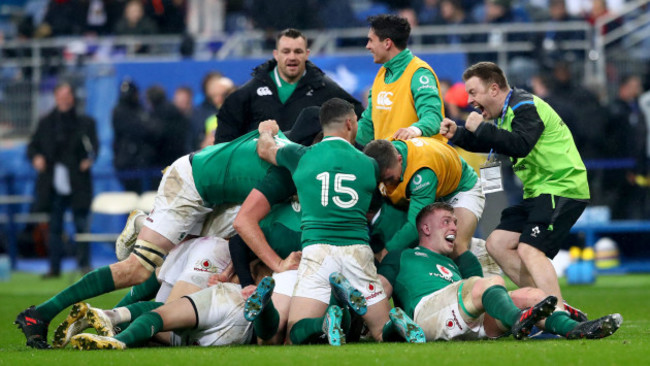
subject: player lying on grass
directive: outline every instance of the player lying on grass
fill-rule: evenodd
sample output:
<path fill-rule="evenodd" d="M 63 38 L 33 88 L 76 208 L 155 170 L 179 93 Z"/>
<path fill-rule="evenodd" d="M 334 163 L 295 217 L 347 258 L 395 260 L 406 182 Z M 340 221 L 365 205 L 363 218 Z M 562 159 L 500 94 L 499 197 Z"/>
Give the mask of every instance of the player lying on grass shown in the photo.
<path fill-rule="evenodd" d="M 253 188 L 264 178 L 269 165 L 256 155 L 256 130 L 233 141 L 208 147 L 198 153 L 184 156 L 175 161 L 166 171 L 161 181 L 152 211 L 144 222 L 143 228 L 137 235 L 133 252 L 124 260 L 88 273 L 77 282 L 45 302 L 35 307 L 30 307 L 19 314 L 15 321 L 26 337 L 28 346 L 36 348 L 49 348 L 47 341 L 47 332 L 50 321 L 61 311 L 74 303 L 118 289 L 136 285 L 147 280 L 156 267 L 160 266 L 168 252 L 191 234 L 198 234 L 204 219 L 216 205 L 241 203 Z M 288 144 L 281 134 L 277 136 Z"/>
<path fill-rule="evenodd" d="M 217 275 L 226 280 L 231 267 L 227 241 L 223 239 L 214 237 L 202 237 L 189 240 L 169 253 L 158 275 L 158 280 L 162 283 L 155 286 L 151 285 L 149 291 L 156 287 L 160 290 L 149 297 L 141 297 L 142 300 L 148 300 L 155 296 L 155 302 L 146 301 L 130 302 L 122 301 L 112 309 L 104 310 L 93 308 L 84 303 L 78 303 L 73 306 L 68 316 L 55 330 L 52 345 L 57 348 L 64 347 L 72 337 L 89 327 L 95 328 L 100 335 L 112 336 L 114 328 L 126 328 L 129 322 L 141 314 L 156 308 L 164 303 L 170 302 L 208 287 L 210 278 Z M 132 289 L 132 292 L 141 291 L 142 284 Z"/>
<path fill-rule="evenodd" d="M 189 345 L 212 346 L 247 343 L 251 339 L 252 329 L 250 323 L 243 319 L 243 308 L 244 298 L 240 284 L 235 283 L 219 282 L 209 287 L 216 275 L 211 272 L 196 273 L 196 266 L 203 268 L 206 263 L 215 263 L 215 259 L 204 254 L 197 254 L 205 257 L 197 262 L 196 257 L 197 253 L 211 250 L 206 244 L 213 244 L 212 247 L 218 247 L 218 261 L 222 263 L 225 251 L 227 257 L 227 243 L 222 239 L 214 238 L 218 243 L 198 239 L 193 243 L 187 243 L 190 250 L 189 256 L 179 255 L 168 271 L 165 267 L 171 262 L 165 262 L 161 271 L 167 270 L 168 274 L 181 273 L 165 304 L 153 302 L 141 302 L 124 307 L 102 311 L 110 318 L 107 327 L 120 323 L 131 322 L 129 326 L 113 339 L 99 334 L 75 334 L 74 330 L 68 332 L 67 337 L 75 348 L 86 349 L 123 348 L 121 342 L 130 347 L 140 345 L 152 336 L 151 329 L 157 331 L 170 330 L 176 331 L 160 333 L 154 338 L 159 342 L 169 345 Z M 264 265 L 256 265 L 251 271 L 257 279 L 263 277 L 270 272 Z M 71 330 L 84 319 L 74 322 L 68 322 Z M 191 245 L 196 243 L 204 245 Z M 153 313 L 148 311 L 154 309 Z"/>
<path fill-rule="evenodd" d="M 452 252 L 457 231 L 453 207 L 444 203 L 435 203 L 425 207 L 418 215 L 417 220 L 420 241 L 418 247 L 404 251 L 401 255 L 389 255 L 382 264 L 381 271 L 394 285 L 394 300 L 403 305 L 405 310 L 424 330 L 427 341 L 493 338 L 511 333 L 515 338 L 520 339 L 529 334 L 532 327 L 536 324 L 549 332 L 571 338 L 602 338 L 613 334 L 622 324 L 621 314 L 611 314 L 595 320 L 580 323 L 571 319 L 565 311 L 554 311 L 557 300 L 555 296 L 548 296 L 538 289 L 526 288 L 515 290 L 510 296 L 505 288 L 503 279 L 497 276 L 486 278 L 474 277 L 462 278 L 458 267 L 448 256 Z"/>

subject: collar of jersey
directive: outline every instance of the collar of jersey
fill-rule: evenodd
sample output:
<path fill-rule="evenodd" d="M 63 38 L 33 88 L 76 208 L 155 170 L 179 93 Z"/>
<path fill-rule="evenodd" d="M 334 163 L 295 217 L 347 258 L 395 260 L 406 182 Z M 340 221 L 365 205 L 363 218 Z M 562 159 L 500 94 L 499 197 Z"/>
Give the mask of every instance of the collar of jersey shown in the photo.
<path fill-rule="evenodd" d="M 385 82 L 390 82 L 394 81 L 393 78 L 397 75 L 401 75 L 404 71 L 410 62 L 414 58 L 412 53 L 407 47 L 390 60 L 383 65 L 387 69 Z"/>
<path fill-rule="evenodd" d="M 285 81 L 280 77 L 278 70 L 278 67 L 277 64 L 273 70 L 273 73 L 277 87 L 280 88 L 284 85 L 293 85 L 293 84 Z M 306 69 L 301 77 L 302 79 L 306 73 Z M 295 83 L 294 84 L 297 84 L 300 80 L 300 79 Z"/>
<path fill-rule="evenodd" d="M 340 140 L 345 142 L 349 144 L 349 141 L 348 141 L 343 138 L 336 136 L 327 136 L 323 138 L 321 142 L 337 140 Z"/>

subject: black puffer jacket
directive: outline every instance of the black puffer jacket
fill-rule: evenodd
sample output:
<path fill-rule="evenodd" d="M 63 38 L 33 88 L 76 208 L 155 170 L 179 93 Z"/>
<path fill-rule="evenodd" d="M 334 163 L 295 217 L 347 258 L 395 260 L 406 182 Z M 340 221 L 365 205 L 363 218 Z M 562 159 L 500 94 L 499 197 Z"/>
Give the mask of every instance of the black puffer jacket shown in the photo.
<path fill-rule="evenodd" d="M 269 119 L 276 119 L 282 131 L 290 130 L 295 122 L 298 115 L 304 108 L 312 106 L 319 106 L 331 98 L 336 97 L 346 100 L 353 104 L 358 117 L 364 109 L 360 102 L 353 97 L 328 77 L 317 67 L 308 60 L 306 64 L 306 74 L 302 77 L 291 96 L 284 104 L 280 102 L 276 85 L 269 75 L 278 63 L 273 59 L 255 68 L 252 74 L 253 78 L 227 98 L 218 113 L 218 127 L 216 133 L 215 143 L 230 141 L 257 128 L 260 122 Z"/>

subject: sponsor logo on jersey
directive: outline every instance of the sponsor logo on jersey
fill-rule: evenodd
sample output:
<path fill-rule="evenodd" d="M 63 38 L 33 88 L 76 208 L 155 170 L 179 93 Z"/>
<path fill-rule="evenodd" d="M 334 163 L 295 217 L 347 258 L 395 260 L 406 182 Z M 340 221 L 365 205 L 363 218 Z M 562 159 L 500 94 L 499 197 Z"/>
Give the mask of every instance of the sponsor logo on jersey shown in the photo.
<path fill-rule="evenodd" d="M 420 174 L 416 174 L 416 176 L 412 179 L 412 183 L 416 185 L 410 190 L 413 192 L 414 192 L 426 187 L 430 185 L 432 183 L 428 181 L 427 181 L 423 183 L 422 182 L 423 179 Z"/>
<path fill-rule="evenodd" d="M 416 251 L 415 254 L 417 256 L 419 256 L 427 258 L 429 257 L 427 253 L 422 252 L 418 251 Z"/>
<path fill-rule="evenodd" d="M 426 75 L 422 75 L 419 79 L 420 83 L 423 84 L 427 84 L 431 81 L 430 80 Z"/>
<path fill-rule="evenodd" d="M 434 275 L 435 275 L 444 279 L 448 281 L 451 281 L 453 276 L 453 272 L 452 272 L 447 268 L 446 267 L 439 264 L 436 264 L 436 266 L 440 274 L 435 273 Z"/>
<path fill-rule="evenodd" d="M 268 96 L 273 95 L 273 94 L 269 87 L 263 86 L 265 87 L 259 87 L 257 90 L 258 97 L 259 96 Z"/>
<path fill-rule="evenodd" d="M 451 310 L 453 319 L 453 321 L 455 324 L 461 330 L 463 330 L 463 327 L 461 326 L 459 321 L 456 315 L 456 314 L 455 310 Z"/>
<path fill-rule="evenodd" d="M 447 329 L 452 330 L 455 326 L 455 324 L 452 318 L 448 318 L 450 319 L 447 319 L 445 324 L 447 328 Z"/>
<path fill-rule="evenodd" d="M 382 91 L 377 95 L 376 102 L 376 108 L 378 109 L 387 110 L 391 110 L 392 108 L 391 106 L 393 103 L 391 99 L 394 94 L 391 92 Z"/>
<path fill-rule="evenodd" d="M 194 270 L 200 272 L 207 272 L 214 273 L 218 272 L 216 267 L 209 259 L 205 258 L 200 260 L 196 262 L 194 266 Z"/>

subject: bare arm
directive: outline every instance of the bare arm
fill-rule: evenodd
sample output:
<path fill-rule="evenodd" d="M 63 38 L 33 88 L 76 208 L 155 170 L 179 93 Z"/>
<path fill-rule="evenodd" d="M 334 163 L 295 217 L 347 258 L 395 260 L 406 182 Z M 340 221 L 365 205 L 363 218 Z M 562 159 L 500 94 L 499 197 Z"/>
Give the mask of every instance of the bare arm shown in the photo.
<path fill-rule="evenodd" d="M 262 122 L 261 122 L 258 128 L 260 135 L 257 146 L 257 152 L 260 158 L 272 164 L 277 166 L 276 156 L 278 148 L 275 143 L 273 136 L 277 134 L 279 130 L 276 120 L 267 120 Z"/>
<path fill-rule="evenodd" d="M 284 260 L 271 248 L 262 231 L 259 222 L 270 212 L 271 208 L 270 204 L 266 197 L 257 189 L 253 189 L 242 205 L 233 225 L 241 237 L 256 255 L 274 272 L 280 272 L 297 268 L 301 256 L 292 254 Z"/>

